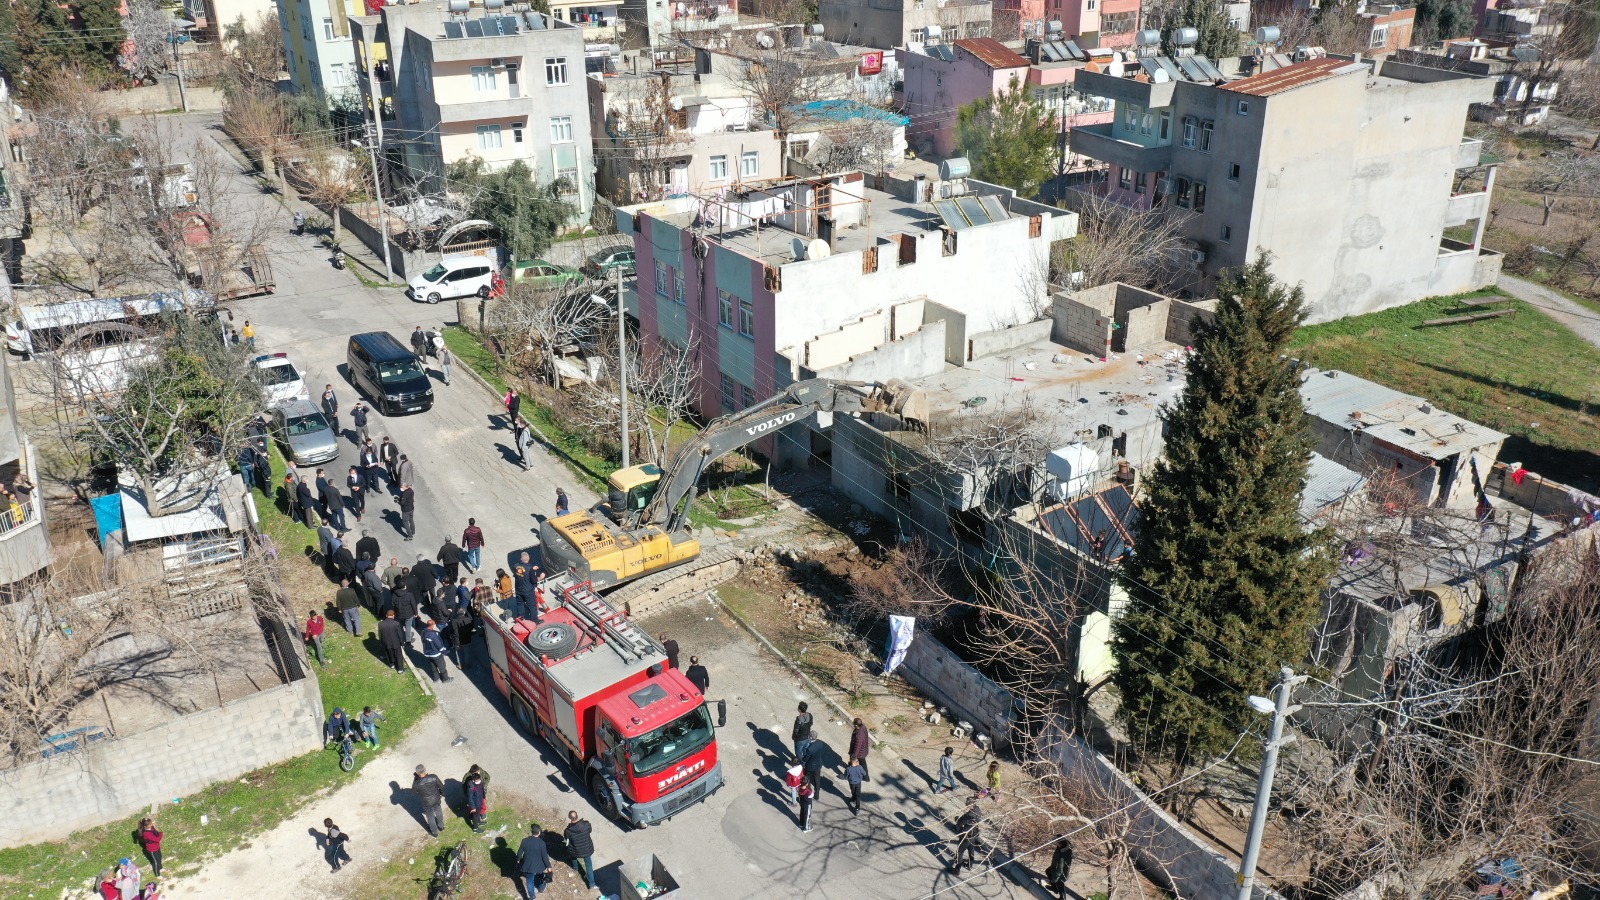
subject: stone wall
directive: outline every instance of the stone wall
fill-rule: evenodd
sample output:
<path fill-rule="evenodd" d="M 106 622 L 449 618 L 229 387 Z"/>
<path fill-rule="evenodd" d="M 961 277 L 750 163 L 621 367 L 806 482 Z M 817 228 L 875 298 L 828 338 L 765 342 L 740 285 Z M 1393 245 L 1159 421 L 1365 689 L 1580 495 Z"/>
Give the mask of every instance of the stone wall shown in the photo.
<path fill-rule="evenodd" d="M 919 631 L 914 638 L 903 663 L 897 672 L 929 699 L 950 711 L 951 719 L 969 722 L 980 732 L 989 735 L 997 747 L 1007 746 L 1017 718 L 1017 701 L 1010 692 L 983 675 L 930 635 Z"/>
<path fill-rule="evenodd" d="M 969 339 L 967 360 L 975 360 L 1047 339 L 1051 336 L 1053 329 L 1053 322 L 1049 319 L 1018 326 L 974 334 Z"/>
<path fill-rule="evenodd" d="M 129 816 L 156 803 L 191 794 L 201 788 L 321 748 L 323 713 L 317 680 L 308 677 L 180 718 L 141 733 L 98 742 L 80 751 L 35 762 L 0 774 L 0 846 L 13 846 L 60 838 L 76 830 Z"/>

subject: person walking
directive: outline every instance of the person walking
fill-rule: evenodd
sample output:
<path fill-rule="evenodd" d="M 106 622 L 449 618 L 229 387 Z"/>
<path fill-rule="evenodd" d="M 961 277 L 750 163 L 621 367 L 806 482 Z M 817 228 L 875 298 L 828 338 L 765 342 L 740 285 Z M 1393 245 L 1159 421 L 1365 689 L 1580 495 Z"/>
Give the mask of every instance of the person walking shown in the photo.
<path fill-rule="evenodd" d="M 798 789 L 797 796 L 798 808 L 798 822 L 803 833 L 811 832 L 810 818 L 816 795 L 814 783 L 808 779 L 803 779 Z"/>
<path fill-rule="evenodd" d="M 152 818 L 146 816 L 140 822 L 137 834 L 139 843 L 152 866 L 153 878 L 160 878 L 162 871 L 162 848 L 163 832 L 156 828 Z"/>
<path fill-rule="evenodd" d="M 402 637 L 406 645 L 410 645 L 412 641 L 412 625 L 418 614 L 418 602 L 417 597 L 408 579 L 402 578 L 399 586 L 394 589 L 391 598 L 391 605 L 400 623 Z"/>
<path fill-rule="evenodd" d="M 804 779 L 804 771 L 802 765 L 796 760 L 785 772 L 785 785 L 788 791 L 788 803 L 793 806 L 798 800 L 798 790 Z"/>
<path fill-rule="evenodd" d="M 452 355 L 448 348 L 441 342 L 438 348 L 438 361 L 440 365 L 441 374 L 443 383 L 448 386 L 451 382 L 451 373 L 454 360 Z"/>
<path fill-rule="evenodd" d="M 858 758 L 852 758 L 846 770 L 845 777 L 850 789 L 850 795 L 846 804 L 852 809 L 853 814 L 859 814 L 861 807 L 861 786 L 867 775 L 864 761 Z"/>
<path fill-rule="evenodd" d="M 378 447 L 373 442 L 369 435 L 364 440 L 358 456 L 358 462 L 369 491 L 376 491 L 382 482 L 382 463 Z"/>
<path fill-rule="evenodd" d="M 531 619 L 537 624 L 540 620 L 540 612 L 535 593 L 535 587 L 527 567 L 518 564 L 515 570 L 514 584 L 515 594 L 517 599 L 524 610 L 525 617 Z"/>
<path fill-rule="evenodd" d="M 396 464 L 396 470 L 399 482 L 403 485 L 415 486 L 415 468 L 414 464 L 405 453 L 401 453 Z"/>
<path fill-rule="evenodd" d="M 362 400 L 358 399 L 351 411 L 351 417 L 355 430 L 355 443 L 359 446 L 370 442 L 368 427 L 369 417 L 369 409 Z"/>
<path fill-rule="evenodd" d="M 964 866 L 976 865 L 978 855 L 982 847 L 980 835 L 982 816 L 975 798 L 968 805 L 955 824 L 957 843 L 953 871 L 959 873 Z"/>
<path fill-rule="evenodd" d="M 569 499 L 567 494 L 563 488 L 557 487 L 555 504 L 556 508 L 556 516 L 566 516 L 569 512 Z"/>
<path fill-rule="evenodd" d="M 412 347 L 414 355 L 421 359 L 427 357 L 427 350 L 428 340 L 426 334 L 420 325 L 416 325 L 409 339 L 410 346 Z"/>
<path fill-rule="evenodd" d="M 533 442 L 532 430 L 524 420 L 516 419 L 514 425 L 514 442 L 519 454 L 520 462 L 523 471 L 528 471 L 531 467 L 532 458 L 531 454 Z"/>
<path fill-rule="evenodd" d="M 447 580 L 453 583 L 460 578 L 460 569 L 463 553 L 461 549 L 451 538 L 447 537 L 445 542 L 441 547 L 437 555 L 437 561 L 443 566 Z"/>
<path fill-rule="evenodd" d="M 659 638 L 667 658 L 668 667 L 672 669 L 679 669 L 679 662 L 680 648 L 677 641 L 669 637 L 666 633 L 661 633 Z"/>
<path fill-rule="evenodd" d="M 463 530 L 461 546 L 466 550 L 466 562 L 471 572 L 475 574 L 481 566 L 481 551 L 486 542 L 484 533 L 480 527 L 476 525 L 475 518 L 469 518 L 468 526 Z"/>
<path fill-rule="evenodd" d="M 802 755 L 802 741 L 808 741 L 812 733 L 813 723 L 813 717 L 808 711 L 808 704 L 802 700 L 798 705 L 798 713 L 794 721 L 791 733 L 791 740 L 795 747 L 795 755 L 798 760 Z"/>
<path fill-rule="evenodd" d="M 378 448 L 380 461 L 385 468 L 389 483 L 391 487 L 399 484 L 398 469 L 400 454 L 397 445 L 390 441 L 389 436 L 384 436 Z"/>
<path fill-rule="evenodd" d="M 344 512 L 344 500 L 334 484 L 323 478 L 322 485 L 322 500 L 327 513 L 328 521 L 341 535 L 349 531 Z"/>
<path fill-rule="evenodd" d="M 982 795 L 998 800 L 1001 792 L 1002 780 L 999 760 L 990 762 L 986 775 L 987 786 Z"/>
<path fill-rule="evenodd" d="M 256 349 L 256 332 L 250 320 L 245 320 L 240 331 L 240 336 L 248 348 L 252 350 Z"/>
<path fill-rule="evenodd" d="M 522 840 L 517 853 L 518 872 L 524 884 L 527 900 L 536 900 L 541 884 L 547 883 L 545 879 L 553 872 L 548 848 L 540 835 L 540 826 L 536 823 L 531 826 L 531 835 Z"/>
<path fill-rule="evenodd" d="M 390 557 L 389 566 L 382 572 L 382 579 L 385 586 L 391 590 L 396 590 L 399 586 L 399 580 L 405 569 L 400 566 L 396 557 Z"/>
<path fill-rule="evenodd" d="M 854 719 L 852 732 L 849 747 L 849 755 L 862 766 L 863 773 L 867 773 L 867 757 L 871 744 L 870 734 L 862 719 L 858 717 Z M 866 774 L 863 779 L 870 781 L 870 775 Z"/>
<path fill-rule="evenodd" d="M 324 836 L 326 857 L 333 871 L 338 872 L 341 868 L 343 863 L 352 861 L 347 849 L 351 837 L 336 825 L 331 818 L 325 818 L 323 823 L 326 830 Z"/>
<path fill-rule="evenodd" d="M 379 542 L 371 533 L 369 529 L 363 528 L 361 532 L 362 536 L 356 543 L 355 548 L 358 559 L 364 559 L 370 562 L 375 568 L 381 557 L 381 550 Z"/>
<path fill-rule="evenodd" d="M 353 635 L 359 637 L 361 630 L 360 614 L 361 610 L 359 595 L 351 585 L 349 578 L 341 578 L 341 586 L 335 596 L 335 605 L 340 611 L 345 628 Z"/>
<path fill-rule="evenodd" d="M 710 679 L 708 669 L 700 663 L 698 656 L 691 655 L 690 664 L 684 675 L 695 685 L 703 696 L 709 691 Z"/>
<path fill-rule="evenodd" d="M 381 745 L 379 732 L 380 724 L 386 721 L 386 717 L 379 711 L 370 706 L 365 706 L 358 720 L 361 739 L 365 741 L 371 749 L 378 749 Z"/>
<path fill-rule="evenodd" d="M 421 636 L 422 653 L 433 668 L 432 679 L 438 682 L 446 682 L 450 680 L 447 663 L 445 659 L 446 648 L 442 637 L 439 632 L 435 621 L 429 620 L 426 624 Z"/>
<path fill-rule="evenodd" d="M 321 524 L 317 508 L 317 501 L 310 484 L 303 480 L 299 480 L 295 488 L 297 503 L 303 515 L 304 524 L 310 528 L 318 528 Z"/>
<path fill-rule="evenodd" d="M 326 667 L 326 660 L 324 654 L 323 638 L 325 627 L 325 619 L 316 608 L 312 608 L 309 612 L 304 628 L 304 639 L 309 651 L 314 652 L 320 666 Z"/>
<path fill-rule="evenodd" d="M 378 632 L 380 643 L 385 652 L 388 664 L 397 672 L 403 673 L 405 669 L 403 650 L 402 630 L 399 622 L 395 618 L 395 611 L 390 609 L 383 620 L 379 623 Z"/>
<path fill-rule="evenodd" d="M 424 765 L 419 764 L 415 770 L 412 790 L 421 802 L 424 825 L 430 836 L 437 838 L 444 828 L 444 820 L 442 807 L 444 791 L 444 784 L 437 776 L 429 773 Z"/>
<path fill-rule="evenodd" d="M 464 670 L 464 650 L 471 643 L 472 635 L 473 613 L 467 605 L 457 606 L 448 620 L 445 631 L 447 644 L 449 647 L 452 659 L 458 668 Z"/>
<path fill-rule="evenodd" d="M 351 466 L 347 475 L 348 504 L 354 513 L 357 521 L 360 522 L 365 510 L 365 480 L 357 466 Z"/>
<path fill-rule="evenodd" d="M 1069 840 L 1064 836 L 1059 838 L 1045 873 L 1048 888 L 1056 894 L 1059 900 L 1064 900 L 1067 896 L 1070 871 L 1074 856 L 1073 848 Z"/>
<path fill-rule="evenodd" d="M 800 758 L 807 779 L 815 786 L 820 784 L 822 771 L 826 755 L 827 745 L 817 739 L 817 732 L 813 729 L 809 734 L 805 749 Z"/>
<path fill-rule="evenodd" d="M 414 521 L 415 499 L 415 493 L 410 484 L 402 484 L 398 502 L 401 518 L 401 531 L 404 541 L 409 542 L 413 539 L 415 531 Z"/>
<path fill-rule="evenodd" d="M 479 773 L 472 773 L 463 784 L 466 802 L 466 819 L 469 826 L 475 833 L 481 833 L 485 826 L 487 814 L 487 787 Z"/>
<path fill-rule="evenodd" d="M 322 395 L 320 407 L 337 437 L 339 431 L 338 414 L 339 406 L 337 397 L 330 383 L 325 385 L 325 390 Z"/>
<path fill-rule="evenodd" d="M 591 824 L 581 817 L 575 809 L 568 812 L 568 823 L 564 831 L 568 852 L 575 868 L 583 877 L 588 888 L 592 890 L 596 887 L 593 862 L 594 846 Z"/>
<path fill-rule="evenodd" d="M 247 489 L 253 489 L 257 487 L 270 498 L 273 480 L 273 473 L 267 440 L 264 436 L 253 439 L 254 467 L 257 485 L 246 485 Z"/>
<path fill-rule="evenodd" d="M 507 421 L 508 427 L 514 427 L 519 418 L 521 402 L 520 394 L 514 388 L 510 388 L 504 398 L 504 403 L 507 413 Z"/>
<path fill-rule="evenodd" d="M 431 606 L 438 603 L 438 583 L 432 562 L 419 553 L 416 564 L 411 568 L 411 574 L 415 582 L 419 603 L 425 603 Z"/>
<path fill-rule="evenodd" d="M 938 775 L 932 792 L 937 795 L 945 790 L 952 791 L 956 790 L 956 786 L 954 767 L 954 747 L 946 747 L 938 762 Z"/>

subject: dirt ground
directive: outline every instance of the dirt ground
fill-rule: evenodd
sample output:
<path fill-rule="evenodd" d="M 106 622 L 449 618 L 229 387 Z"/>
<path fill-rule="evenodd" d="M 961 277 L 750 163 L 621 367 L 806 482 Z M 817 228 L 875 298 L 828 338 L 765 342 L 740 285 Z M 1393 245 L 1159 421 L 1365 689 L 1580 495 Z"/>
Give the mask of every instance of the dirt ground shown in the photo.
<path fill-rule="evenodd" d="M 1600 195 L 1592 183 L 1574 182 L 1553 190 L 1544 182 L 1555 161 L 1565 156 L 1600 157 L 1600 151 L 1591 150 L 1595 132 L 1554 116 L 1549 127 L 1524 129 L 1514 134 L 1483 128 L 1476 132 L 1500 159 L 1484 245 L 1506 254 L 1504 271 L 1555 287 L 1590 301 L 1600 310 Z M 1546 201 L 1553 203 L 1546 218 Z"/>

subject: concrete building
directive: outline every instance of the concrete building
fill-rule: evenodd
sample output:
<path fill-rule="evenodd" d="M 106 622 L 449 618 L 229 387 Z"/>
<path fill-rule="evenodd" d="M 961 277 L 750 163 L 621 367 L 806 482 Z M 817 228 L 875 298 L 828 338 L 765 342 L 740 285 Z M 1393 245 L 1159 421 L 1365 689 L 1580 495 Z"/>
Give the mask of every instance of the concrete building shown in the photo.
<path fill-rule="evenodd" d="M 446 165 L 475 156 L 495 168 L 522 160 L 542 183 L 563 180 L 566 198 L 585 216 L 594 199 L 591 132 L 582 28 L 538 12 L 511 11 L 492 0 L 454 14 L 446 3 L 437 1 L 381 7 L 380 14 L 354 20 L 354 43 L 361 48 L 363 98 L 369 107 L 384 110 L 381 138 L 385 154 L 412 180 L 436 177 Z"/>
<path fill-rule="evenodd" d="M 52 549 L 46 521 L 46 503 L 41 491 L 35 490 L 30 499 L 19 503 L 20 514 L 9 509 L 0 510 L 0 603 L 15 599 L 14 586 L 47 569 L 52 562 Z M 23 475 L 34 485 L 40 485 L 35 448 L 17 422 L 15 392 L 10 372 L 10 353 L 0 353 L 0 483 L 9 488 Z M 7 309 L 15 309 L 11 281 L 4 266 L 0 266 L 0 303 Z"/>
<path fill-rule="evenodd" d="M 285 66 L 295 93 L 314 93 L 326 99 L 358 89 L 358 76 L 349 23 L 352 17 L 366 14 L 364 0 L 276 0 L 278 22 L 283 35 L 285 51 Z"/>
<path fill-rule="evenodd" d="M 1194 245 L 1195 294 L 1208 294 L 1221 270 L 1246 264 L 1262 249 L 1273 254 L 1277 277 L 1304 286 L 1313 323 L 1406 304 L 1423 297 L 1466 292 L 1496 281 L 1502 256 L 1481 246 L 1494 176 L 1457 194 L 1457 172 L 1479 165 L 1480 142 L 1462 139 L 1468 107 L 1492 98 L 1493 84 L 1483 79 L 1398 62 L 1317 58 L 1292 63 L 1280 54 L 1264 55 L 1214 63 L 1195 56 L 1172 60 L 1151 56 L 1100 72 L 1079 70 L 1074 81 L 1080 91 L 1114 100 L 1115 119 L 1111 124 L 1076 128 L 1069 137 L 1072 151 L 1104 164 L 1104 180 L 1083 188 L 1131 207 L 1166 206 L 1183 216 L 1182 230 Z"/>
<path fill-rule="evenodd" d="M 1472 104 L 1470 114 L 1473 120 L 1496 125 L 1507 124 L 1535 125 L 1546 121 L 1559 87 L 1559 81 L 1552 77 L 1530 84 L 1529 77 L 1537 66 L 1536 62 L 1520 60 L 1516 54 L 1528 55 L 1526 50 L 1496 46 L 1478 40 L 1446 41 L 1440 51 L 1407 50 L 1396 53 L 1396 59 L 1403 63 L 1446 72 L 1471 74 L 1494 82 L 1494 96 L 1489 102 Z"/>
<path fill-rule="evenodd" d="M 1073 40 L 1085 48 L 1120 48 L 1131 47 L 1140 25 L 1141 3 L 1137 0 L 1046 0 L 1046 19 L 1061 23 L 1060 35 Z"/>
<path fill-rule="evenodd" d="M 202 33 L 207 41 L 231 48 L 234 42 L 226 40 L 226 34 L 229 28 L 241 23 L 252 26 L 278 12 L 276 0 L 203 0 L 204 27 Z"/>
<path fill-rule="evenodd" d="M 1038 318 L 1048 305 L 1044 275 L 1050 242 L 1074 235 L 1077 216 L 1015 197 L 1009 190 L 971 181 L 955 186 L 855 173 L 789 179 L 708 195 L 620 209 L 618 230 L 634 235 L 638 274 L 635 293 L 628 298 L 647 341 L 696 347 L 700 362 L 697 411 L 706 418 L 751 405 L 796 380 L 817 376 L 877 380 L 943 371 L 977 355 L 988 333 Z M 804 459 L 812 450 L 803 429 L 778 447 L 767 441 L 757 449 L 785 464 Z M 951 186 L 967 192 L 960 200 L 926 201 Z"/>
<path fill-rule="evenodd" d="M 620 0 L 619 16 L 622 27 L 621 43 L 629 49 L 669 48 L 677 35 L 772 23 L 759 18 L 741 15 L 739 0 Z"/>
<path fill-rule="evenodd" d="M 556 20 L 572 24 L 582 29 L 585 40 L 594 41 L 610 41 L 620 37 L 621 10 L 622 0 L 562 0 L 550 4 L 551 13 Z"/>
<path fill-rule="evenodd" d="M 990 36 L 992 10 L 990 0 L 819 0 L 818 16 L 828 40 L 882 49 L 918 46 Z"/>

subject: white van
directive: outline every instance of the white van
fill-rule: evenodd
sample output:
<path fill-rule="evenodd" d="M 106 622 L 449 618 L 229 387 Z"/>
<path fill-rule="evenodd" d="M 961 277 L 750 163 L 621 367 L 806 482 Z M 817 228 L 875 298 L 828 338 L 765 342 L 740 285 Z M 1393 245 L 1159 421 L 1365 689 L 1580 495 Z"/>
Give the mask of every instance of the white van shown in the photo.
<path fill-rule="evenodd" d="M 494 269 L 487 257 L 465 256 L 445 260 L 409 281 L 407 291 L 408 297 L 432 304 L 444 300 L 475 295 L 485 298 L 489 296 Z"/>

